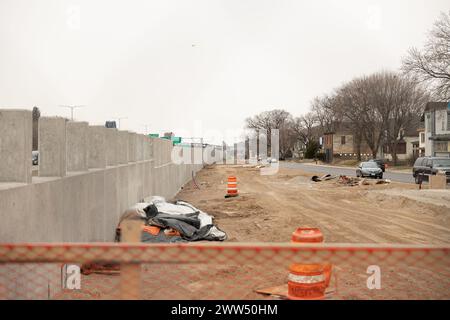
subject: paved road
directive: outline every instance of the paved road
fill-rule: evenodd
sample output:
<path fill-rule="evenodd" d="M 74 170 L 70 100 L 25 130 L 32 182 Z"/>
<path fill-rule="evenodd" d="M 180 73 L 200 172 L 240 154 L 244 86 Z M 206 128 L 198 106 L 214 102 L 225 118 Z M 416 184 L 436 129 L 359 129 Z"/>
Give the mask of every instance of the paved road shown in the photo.
<path fill-rule="evenodd" d="M 343 168 L 331 166 L 306 164 L 291 162 L 286 162 L 280 161 L 280 167 L 287 168 L 298 169 L 302 170 L 306 172 L 316 173 L 320 173 L 336 175 L 341 175 L 356 176 L 356 168 Z M 386 171 L 382 177 L 394 181 L 406 183 L 414 183 L 414 179 L 411 173 L 390 172 Z"/>

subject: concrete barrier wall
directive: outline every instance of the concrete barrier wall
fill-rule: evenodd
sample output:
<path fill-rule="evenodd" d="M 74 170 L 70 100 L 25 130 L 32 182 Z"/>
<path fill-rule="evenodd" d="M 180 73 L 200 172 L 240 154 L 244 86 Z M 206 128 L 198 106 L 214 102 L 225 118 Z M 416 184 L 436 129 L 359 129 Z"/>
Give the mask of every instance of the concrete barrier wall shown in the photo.
<path fill-rule="evenodd" d="M 71 122 L 61 118 L 51 117 L 41 117 L 39 124 L 40 163 L 37 176 L 32 177 L 31 152 L 31 112 L 26 110 L 0 110 L 0 218 L 0 242 L 80 242 L 113 241 L 115 229 L 121 214 L 133 204 L 153 195 L 159 195 L 170 199 L 206 164 L 221 160 L 222 154 L 220 149 L 196 147 L 173 147 L 171 141 L 158 138 L 150 138 L 144 135 L 89 125 L 82 122 Z M 191 159 L 196 159 L 197 163 L 175 163 L 172 158 L 173 152 L 186 152 Z"/>

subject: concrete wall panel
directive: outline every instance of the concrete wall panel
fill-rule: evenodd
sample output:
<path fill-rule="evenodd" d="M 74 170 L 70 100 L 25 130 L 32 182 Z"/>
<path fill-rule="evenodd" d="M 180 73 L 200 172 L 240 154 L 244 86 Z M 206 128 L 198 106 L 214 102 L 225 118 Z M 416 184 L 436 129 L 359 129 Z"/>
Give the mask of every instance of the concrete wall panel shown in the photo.
<path fill-rule="evenodd" d="M 135 203 L 153 195 L 160 195 L 170 200 L 191 178 L 192 171 L 197 172 L 203 164 L 172 164 L 171 154 L 173 146 L 171 142 L 167 140 L 142 136 L 100 127 L 93 133 L 86 125 L 92 141 L 101 136 L 101 130 L 105 135 L 105 148 L 104 156 L 99 154 L 96 160 L 103 158 L 108 167 L 91 169 L 84 172 L 73 172 L 63 177 L 34 177 L 31 184 L 13 183 L 0 183 L 0 217 L 3 221 L 0 225 L 0 242 L 22 242 L 31 241 L 48 242 L 80 242 L 113 241 L 117 224 L 120 216 L 125 210 Z M 142 161 L 117 165 L 120 141 L 119 136 L 126 137 L 126 153 L 128 159 L 129 143 L 131 135 L 142 142 Z M 67 131 L 59 130 L 61 136 Z M 92 139 L 92 133 L 98 137 Z"/>
<path fill-rule="evenodd" d="M 31 183 L 32 176 L 31 169 L 32 137 L 32 113 L 28 110 L 17 110 L 11 109 L 9 110 L 0 110 L 0 182 L 10 182 Z"/>
<path fill-rule="evenodd" d="M 88 129 L 88 168 L 105 168 L 107 164 L 106 135 L 108 129 L 102 126 L 89 126 Z"/>
<path fill-rule="evenodd" d="M 59 117 L 41 117 L 39 120 L 38 139 L 39 151 L 39 176 L 44 177 L 62 177 L 66 175 L 67 166 L 66 159 L 66 119 Z"/>
<path fill-rule="evenodd" d="M 119 140 L 119 132 L 117 129 L 113 128 L 107 128 L 106 135 L 106 148 L 107 166 L 116 166 L 119 162 L 118 163 L 119 145 L 120 147 Z"/>
<path fill-rule="evenodd" d="M 87 171 L 88 169 L 88 123 L 86 122 L 76 122 L 68 121 L 66 125 L 66 145 L 67 155 L 66 153 L 67 161 L 67 171 L 80 172 Z"/>

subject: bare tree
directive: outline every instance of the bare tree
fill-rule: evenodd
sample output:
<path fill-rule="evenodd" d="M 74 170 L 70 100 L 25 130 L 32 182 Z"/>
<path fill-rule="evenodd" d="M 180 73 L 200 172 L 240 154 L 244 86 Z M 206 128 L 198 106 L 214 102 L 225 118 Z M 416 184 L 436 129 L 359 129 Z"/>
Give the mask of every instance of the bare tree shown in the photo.
<path fill-rule="evenodd" d="M 314 114 L 321 132 L 319 134 L 335 131 L 341 121 L 340 114 L 336 109 L 338 107 L 337 102 L 337 98 L 335 92 L 331 95 L 325 95 L 321 97 L 315 97 L 311 103 L 311 110 Z"/>
<path fill-rule="evenodd" d="M 426 104 L 430 98 L 428 93 L 414 81 L 408 78 L 398 77 L 395 93 L 395 106 L 392 111 L 387 130 L 387 135 L 388 143 L 394 164 L 396 166 L 398 159 L 397 155 L 398 149 L 398 144 L 403 138 L 403 133 L 411 127 L 417 126 L 420 120 L 421 113 L 422 113 Z"/>
<path fill-rule="evenodd" d="M 291 128 L 293 120 L 290 113 L 281 109 L 273 109 L 275 110 L 266 111 L 252 117 L 246 119 L 246 127 L 255 130 L 258 135 L 263 129 L 267 134 L 267 143 L 268 153 L 271 149 L 271 137 L 272 129 L 278 129 L 279 131 L 280 146 L 279 150 L 281 158 L 286 158 L 292 150 L 292 135 Z M 259 156 L 259 141 L 257 144 L 257 152 Z"/>
<path fill-rule="evenodd" d="M 415 78 L 419 81 L 428 84 L 431 88 L 435 99 L 447 101 L 450 100 L 450 11 L 447 13 L 441 13 L 440 17 L 435 23 L 429 34 L 428 39 L 422 50 L 415 48 L 411 48 L 407 57 L 403 61 L 402 70 L 407 74 Z"/>
<path fill-rule="evenodd" d="M 344 122 L 349 124 L 353 132 L 355 146 L 358 160 L 361 160 L 361 146 L 363 138 L 363 134 L 365 122 L 362 120 L 367 118 L 366 110 L 368 105 L 366 91 L 363 86 L 364 80 L 362 79 L 355 79 L 338 88 L 334 110 L 340 119 Z M 362 118 L 364 114 L 366 117 Z"/>

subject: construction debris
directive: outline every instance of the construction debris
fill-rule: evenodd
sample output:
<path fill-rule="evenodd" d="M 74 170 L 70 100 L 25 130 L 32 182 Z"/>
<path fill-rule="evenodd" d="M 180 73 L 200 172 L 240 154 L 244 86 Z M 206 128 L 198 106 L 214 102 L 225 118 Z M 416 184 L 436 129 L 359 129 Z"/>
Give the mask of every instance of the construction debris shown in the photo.
<path fill-rule="evenodd" d="M 288 287 L 289 286 L 286 284 L 281 285 L 267 288 L 257 289 L 256 288 L 255 292 L 263 295 L 270 296 L 274 298 L 283 299 L 283 300 L 288 299 Z M 325 292 L 325 299 L 331 299 L 331 294 L 336 292 L 336 290 L 332 288 L 327 288 Z"/>
<path fill-rule="evenodd" d="M 341 175 L 336 183 L 348 186 L 367 185 L 369 185 L 390 184 L 391 180 L 387 179 L 375 180 L 356 177 L 352 177 L 343 175 Z"/>
<path fill-rule="evenodd" d="M 187 202 L 179 200 L 172 203 L 167 202 L 163 197 L 154 196 L 149 203 L 139 203 L 125 212 L 120 219 L 119 228 L 119 232 L 116 231 L 116 241 L 120 241 L 120 224 L 127 219 L 141 219 L 145 225 L 142 230 L 141 241 L 153 243 L 158 242 L 168 242 L 166 243 L 205 240 L 216 241 L 222 241 L 227 238 L 226 233 L 213 224 L 213 217 L 191 205 Z"/>
<path fill-rule="evenodd" d="M 94 273 L 99 274 L 112 275 L 116 275 L 120 273 L 120 264 L 116 263 L 94 262 L 90 262 L 83 264 L 81 267 L 81 273 L 84 275 L 88 275 Z"/>
<path fill-rule="evenodd" d="M 334 179 L 337 177 L 335 176 L 330 175 L 332 174 L 327 174 L 321 177 L 317 176 L 313 176 L 311 179 L 312 181 L 317 182 L 325 181 Z"/>
<path fill-rule="evenodd" d="M 342 175 L 341 175 L 337 181 L 338 184 L 349 186 L 356 186 L 361 184 L 362 180 L 366 180 L 364 179 L 361 180 L 361 179 L 357 177 L 353 177 Z"/>

